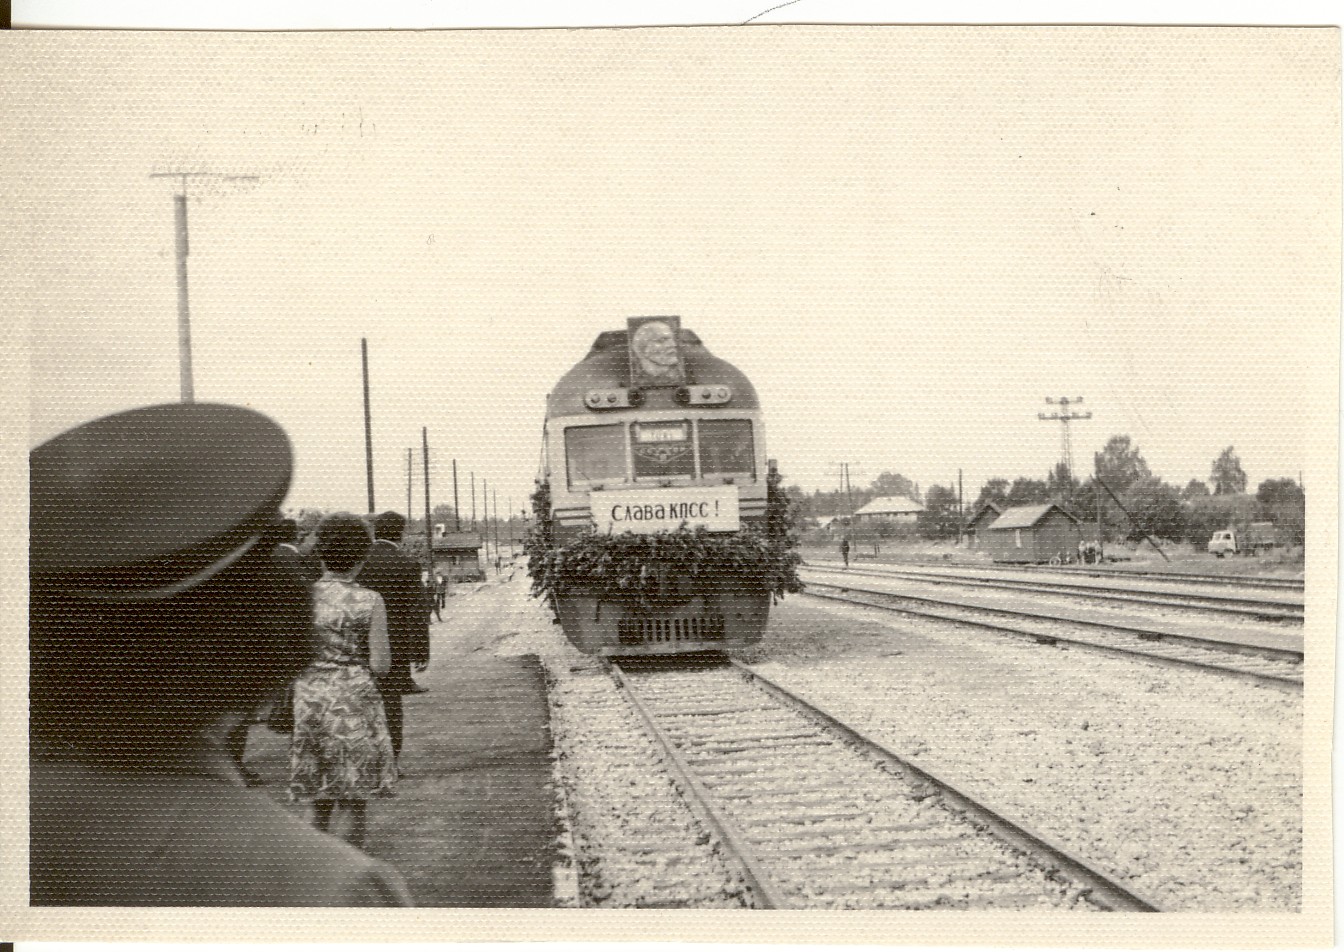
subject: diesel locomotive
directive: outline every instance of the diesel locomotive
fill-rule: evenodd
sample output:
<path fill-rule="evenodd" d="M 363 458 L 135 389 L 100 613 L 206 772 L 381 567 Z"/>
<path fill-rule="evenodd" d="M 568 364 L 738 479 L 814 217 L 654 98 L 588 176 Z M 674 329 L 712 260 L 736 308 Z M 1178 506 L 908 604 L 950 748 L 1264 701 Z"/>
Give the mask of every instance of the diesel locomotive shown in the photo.
<path fill-rule="evenodd" d="M 545 448 L 538 517 L 545 538 L 530 560 L 535 581 L 541 563 L 554 582 L 545 591 L 569 641 L 587 654 L 629 655 L 731 650 L 757 643 L 763 636 L 781 564 L 790 575 L 794 565 L 771 548 L 766 520 L 773 468 L 766 456 L 763 416 L 755 389 L 744 373 L 712 353 L 677 317 L 630 317 L 625 330 L 601 332 L 585 357 L 563 376 L 548 395 L 544 431 Z"/>

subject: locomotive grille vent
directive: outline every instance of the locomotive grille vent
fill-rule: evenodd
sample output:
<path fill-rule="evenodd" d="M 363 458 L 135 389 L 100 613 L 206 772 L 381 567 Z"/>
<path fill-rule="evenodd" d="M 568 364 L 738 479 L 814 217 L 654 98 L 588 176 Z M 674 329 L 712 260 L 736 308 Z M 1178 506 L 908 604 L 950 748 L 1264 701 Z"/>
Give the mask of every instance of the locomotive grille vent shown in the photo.
<path fill-rule="evenodd" d="M 669 644 L 684 641 L 723 641 L 725 632 L 724 616 L 715 614 L 682 618 L 654 619 L 635 617 L 623 617 L 618 624 L 619 641 L 622 645 Z"/>

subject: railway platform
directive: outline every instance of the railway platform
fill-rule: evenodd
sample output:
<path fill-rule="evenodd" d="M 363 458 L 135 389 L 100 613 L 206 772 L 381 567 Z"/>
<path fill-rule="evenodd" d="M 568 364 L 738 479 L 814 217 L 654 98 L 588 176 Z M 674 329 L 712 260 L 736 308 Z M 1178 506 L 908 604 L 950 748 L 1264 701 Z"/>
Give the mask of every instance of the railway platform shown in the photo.
<path fill-rule="evenodd" d="M 449 599 L 441 622 L 431 622 L 431 668 L 415 676 L 427 692 L 406 697 L 402 775 L 393 798 L 370 802 L 370 829 L 366 852 L 395 866 L 407 880 L 418 907 L 548 907 L 553 903 L 557 832 L 551 770 L 551 744 L 545 682 L 536 656 L 497 657 L 486 648 L 500 636 L 500 613 L 489 610 L 499 586 L 487 583 L 469 597 Z M 257 724 L 251 732 L 244 764 L 261 778 L 268 794 L 286 803 L 289 738 Z"/>

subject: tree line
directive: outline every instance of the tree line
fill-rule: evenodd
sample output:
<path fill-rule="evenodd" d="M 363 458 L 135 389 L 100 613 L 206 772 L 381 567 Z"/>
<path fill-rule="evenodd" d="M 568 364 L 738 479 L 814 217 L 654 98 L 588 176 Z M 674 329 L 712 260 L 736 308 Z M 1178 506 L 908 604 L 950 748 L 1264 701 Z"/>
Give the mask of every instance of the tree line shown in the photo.
<path fill-rule="evenodd" d="M 867 530 L 890 537 L 916 535 L 929 539 L 954 538 L 986 502 L 1003 508 L 1055 502 L 1084 522 L 1095 523 L 1100 495 L 1105 539 L 1137 541 L 1145 535 L 1204 546 L 1215 530 L 1271 520 L 1280 530 L 1285 544 L 1302 545 L 1305 519 L 1304 489 L 1290 478 L 1261 481 L 1254 494 L 1247 493 L 1248 479 L 1233 446 L 1226 447 L 1212 463 L 1208 481 L 1192 479 L 1183 487 L 1171 485 L 1154 475 L 1129 435 L 1112 436 L 1096 458 L 1096 472 L 1123 505 L 1123 511 L 1094 479 L 1078 480 L 1061 461 L 1042 479 L 1025 476 L 988 479 L 973 499 L 968 494 L 963 508 L 955 485 L 933 485 L 921 493 L 919 485 L 898 473 L 883 472 L 867 487 L 806 492 L 796 485 L 788 487 L 801 526 L 814 525 L 827 517 L 845 520 L 853 512 L 879 497 L 905 496 L 925 506 L 914 525 L 871 525 Z"/>

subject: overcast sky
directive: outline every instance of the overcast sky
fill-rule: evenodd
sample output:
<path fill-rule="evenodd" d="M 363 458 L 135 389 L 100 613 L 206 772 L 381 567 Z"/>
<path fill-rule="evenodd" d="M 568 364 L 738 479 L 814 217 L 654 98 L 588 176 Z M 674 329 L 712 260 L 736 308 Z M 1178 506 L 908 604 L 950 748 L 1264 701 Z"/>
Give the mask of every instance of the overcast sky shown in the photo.
<path fill-rule="evenodd" d="M 299 459 L 291 506 L 365 508 L 359 343 L 370 340 L 378 508 L 406 506 L 406 447 L 415 446 L 415 508 L 421 507 L 419 432 L 428 426 L 436 503 L 449 499 L 452 457 L 458 458 L 464 509 L 470 471 L 520 508 L 537 472 L 545 393 L 600 333 L 638 314 L 672 314 L 756 382 L 767 416 L 767 449 L 791 483 L 833 488 L 837 461 L 851 461 L 856 485 L 886 470 L 945 485 L 963 468 L 970 497 L 991 476 L 1043 475 L 1059 457 L 1059 426 L 1037 420 L 1046 396 L 1083 396 L 1094 418 L 1073 425 L 1078 468 L 1114 433 L 1131 434 L 1155 472 L 1174 483 L 1204 478 L 1221 448 L 1234 444 L 1251 481 L 1299 474 L 1309 425 L 1301 387 L 1337 341 L 1338 263 L 1337 35 L 1333 31 L 758 28 L 384 34 L 3 36 L 0 158 L 7 172 L 8 253 L 31 338 L 31 445 L 103 413 L 178 397 L 172 186 L 149 173 L 185 169 L 260 175 L 255 186 L 192 190 L 190 284 L 196 399 L 243 403 L 271 415 L 290 432 Z"/>

